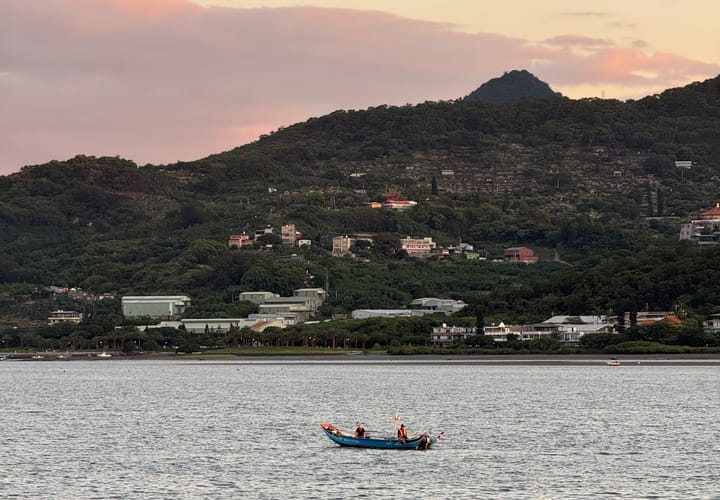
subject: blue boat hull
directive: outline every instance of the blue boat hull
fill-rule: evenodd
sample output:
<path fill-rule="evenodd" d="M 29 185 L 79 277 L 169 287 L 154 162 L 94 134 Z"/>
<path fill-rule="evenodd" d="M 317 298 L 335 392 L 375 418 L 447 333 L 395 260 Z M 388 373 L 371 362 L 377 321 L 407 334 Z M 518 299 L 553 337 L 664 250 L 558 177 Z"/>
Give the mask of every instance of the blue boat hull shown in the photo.
<path fill-rule="evenodd" d="M 320 424 L 324 432 L 330 440 L 341 446 L 377 449 L 422 449 L 424 444 L 423 441 L 429 436 L 425 435 L 414 436 L 404 442 L 396 438 L 358 438 L 335 427 L 331 424 Z M 434 438 L 430 437 L 430 442 L 431 446 L 435 442 Z"/>

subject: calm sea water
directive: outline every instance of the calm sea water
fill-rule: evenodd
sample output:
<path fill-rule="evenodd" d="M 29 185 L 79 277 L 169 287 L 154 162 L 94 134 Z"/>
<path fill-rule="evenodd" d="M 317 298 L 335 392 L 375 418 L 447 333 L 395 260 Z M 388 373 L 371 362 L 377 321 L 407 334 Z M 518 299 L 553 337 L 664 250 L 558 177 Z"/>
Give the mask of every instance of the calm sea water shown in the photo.
<path fill-rule="evenodd" d="M 265 498 L 269 499 L 382 498 L 720 498 L 720 366 L 496 366 L 478 365 L 338 363 L 252 360 L 242 363 L 227 363 L 137 360 L 53 362 L 0 362 L 0 498 Z M 390 416 L 398 411 L 412 432 L 420 430 L 444 431 L 447 436 L 428 452 L 344 449 L 329 442 L 318 425 L 326 421 L 352 429 L 359 420 L 378 435 L 391 430 Z"/>

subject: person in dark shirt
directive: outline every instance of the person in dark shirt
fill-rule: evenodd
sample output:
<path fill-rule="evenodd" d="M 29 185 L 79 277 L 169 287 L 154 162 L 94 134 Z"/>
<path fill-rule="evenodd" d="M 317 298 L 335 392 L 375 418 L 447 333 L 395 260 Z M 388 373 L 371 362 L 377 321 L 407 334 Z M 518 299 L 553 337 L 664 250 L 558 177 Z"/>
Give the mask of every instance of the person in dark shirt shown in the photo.
<path fill-rule="evenodd" d="M 355 437 L 360 438 L 366 438 L 366 432 L 365 428 L 364 423 L 360 423 L 357 428 L 355 432 Z"/>
<path fill-rule="evenodd" d="M 426 450 L 430 449 L 432 444 L 432 440 L 430 436 L 426 433 L 421 439 L 417 447 L 418 450 Z"/>

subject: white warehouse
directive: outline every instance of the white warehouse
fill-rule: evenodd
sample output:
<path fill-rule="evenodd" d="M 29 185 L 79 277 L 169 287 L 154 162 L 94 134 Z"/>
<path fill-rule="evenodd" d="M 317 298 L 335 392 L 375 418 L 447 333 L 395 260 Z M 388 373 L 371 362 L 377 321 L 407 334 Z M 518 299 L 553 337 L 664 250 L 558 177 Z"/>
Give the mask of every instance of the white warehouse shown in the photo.
<path fill-rule="evenodd" d="M 122 308 L 122 313 L 124 317 L 146 317 L 161 319 L 173 320 L 181 317 L 186 308 L 190 306 L 191 300 L 188 296 L 180 295 L 175 296 L 126 296 L 121 298 Z"/>

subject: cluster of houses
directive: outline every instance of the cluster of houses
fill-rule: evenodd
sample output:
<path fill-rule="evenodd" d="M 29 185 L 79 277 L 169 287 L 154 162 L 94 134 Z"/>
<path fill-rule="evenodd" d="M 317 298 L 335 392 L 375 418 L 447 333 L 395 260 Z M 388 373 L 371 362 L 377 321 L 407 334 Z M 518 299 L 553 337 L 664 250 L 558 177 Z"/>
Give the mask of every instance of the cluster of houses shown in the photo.
<path fill-rule="evenodd" d="M 45 287 L 44 289 L 52 293 L 56 296 L 61 295 L 66 295 L 69 299 L 87 303 L 91 303 L 106 299 L 113 299 L 114 295 L 111 293 L 93 294 L 95 293 L 88 292 L 79 287 L 60 287 L 53 285 Z"/>
<path fill-rule="evenodd" d="M 405 251 L 409 257 L 422 258 L 447 256 L 457 254 L 461 254 L 470 259 L 486 259 L 475 252 L 473 245 L 461 242 L 456 246 L 439 246 L 430 236 L 420 237 L 407 236 L 399 240 L 401 250 Z M 329 234 L 332 244 L 332 255 L 338 257 L 352 254 L 353 248 L 360 242 L 364 242 L 371 247 L 373 243 L 373 235 L 365 233 L 346 233 L 344 234 Z M 268 226 L 263 229 L 257 230 L 252 234 L 246 232 L 228 235 L 228 247 L 232 249 L 240 249 L 246 247 L 254 247 L 263 236 L 274 233 L 274 227 Z M 539 260 L 532 249 L 523 246 L 506 248 L 502 257 L 492 259 L 497 261 L 528 263 L 535 263 Z M 308 246 L 312 244 L 311 240 L 303 238 L 302 233 L 296 229 L 295 224 L 283 224 L 281 228 L 280 238 L 283 246 Z M 264 246 L 272 246 L 270 243 Z"/>
<path fill-rule="evenodd" d="M 169 296 L 126 296 L 122 298 L 122 314 L 129 318 L 150 317 L 161 321 L 157 326 L 182 327 L 189 332 L 226 331 L 233 327 L 248 327 L 259 332 L 270 326 L 284 327 L 305 322 L 314 316 L 327 298 L 327 292 L 321 288 L 302 288 L 294 291 L 292 296 L 286 297 L 263 291 L 241 293 L 237 299 L 258 303 L 258 312 L 245 318 L 218 318 L 182 319 L 184 313 L 191 303 L 191 299 L 185 295 Z M 553 335 L 563 343 L 576 344 L 584 334 L 615 331 L 619 318 L 600 316 L 555 316 L 540 323 L 527 325 L 507 325 L 502 322 L 484 327 L 484 333 L 500 343 L 509 339 L 528 340 Z M 467 305 L 463 301 L 427 297 L 414 300 L 407 309 L 360 309 L 352 311 L 352 317 L 356 319 L 375 317 L 410 317 L 441 312 L 447 315 L 455 314 Z M 702 244 L 720 244 L 720 202 L 714 207 L 701 213 L 698 218 L 681 225 L 680 240 L 692 240 Z M 407 252 L 408 256 L 422 258 L 460 253 L 469 258 L 480 258 L 471 244 L 461 243 L 457 246 L 441 247 L 429 237 L 411 237 L 400 238 L 400 248 Z M 445 346 L 477 334 L 476 328 L 443 324 L 433 329 L 431 337 L 433 345 Z M 373 237 L 368 233 L 332 235 L 332 255 L 339 256 L 351 254 L 354 246 L 361 241 L 373 245 Z M 492 258 L 498 261 L 534 264 L 540 260 L 529 247 L 506 247 L 502 257 Z M 230 234 L 228 241 L 229 248 L 240 248 L 253 245 L 266 234 L 273 234 L 272 225 L 252 233 Z M 113 298 L 112 294 L 93 295 L 78 288 L 51 287 L 45 287 L 55 294 L 63 294 L 74 300 L 92 302 L 106 298 Z M 283 224 L 280 235 L 282 245 L 299 246 L 311 244 L 293 224 Z M 48 325 L 64 322 L 80 323 L 84 318 L 83 312 L 56 310 L 48 315 Z M 679 322 L 672 312 L 639 312 L 637 319 L 639 325 L 660 321 Z M 720 313 L 712 316 L 704 323 L 704 332 L 720 333 Z M 398 196 L 389 201 L 400 201 L 403 209 L 414 204 Z M 400 208 L 387 203 L 387 208 Z"/>
<path fill-rule="evenodd" d="M 439 257 L 457 254 L 461 254 L 470 259 L 486 259 L 475 252 L 473 245 L 461 242 L 456 246 L 440 246 L 430 237 L 409 237 L 399 238 L 400 249 L 405 251 L 409 257 L 421 258 L 434 257 Z M 351 255 L 353 246 L 360 242 L 366 242 L 369 246 L 374 242 L 371 234 L 357 233 L 332 236 L 332 255 L 337 256 Z M 498 261 L 524 263 L 528 264 L 538 262 L 539 259 L 529 247 L 510 247 L 505 249 L 502 257 L 492 259 Z"/>
<path fill-rule="evenodd" d="M 228 238 L 228 247 L 238 249 L 245 247 L 252 246 L 264 236 L 271 234 L 275 234 L 273 226 L 267 226 L 263 229 L 257 230 L 251 234 L 244 232 L 237 234 L 231 234 Z M 298 246 L 311 245 L 311 240 L 303 238 L 302 233 L 296 229 L 295 224 L 285 224 L 281 226 L 280 238 L 282 246 Z"/>
<path fill-rule="evenodd" d="M 60 287 L 52 285 L 44 288 L 49 291 L 55 296 L 63 295 L 68 297 L 69 299 L 87 304 L 90 304 L 105 299 L 113 299 L 114 295 L 110 293 L 94 294 L 86 291 L 78 287 Z M 61 309 L 49 312 L 47 320 L 48 325 L 53 325 L 63 322 L 80 323 L 84 318 L 84 313 L 77 311 L 68 311 Z"/>
<path fill-rule="evenodd" d="M 306 322 L 314 316 L 320 307 L 327 299 L 327 291 L 321 288 L 303 288 L 294 290 L 293 296 L 283 296 L 265 291 L 241 292 L 237 299 L 253 302 L 258 305 L 258 312 L 243 318 L 182 318 L 191 303 L 191 298 L 185 295 L 157 296 L 126 296 L 121 299 L 123 317 L 128 318 L 146 318 L 157 319 L 158 323 L 147 328 L 169 327 L 183 329 L 191 333 L 227 333 L 232 327 L 247 328 L 259 333 L 269 327 L 283 328 Z M 578 316 L 558 315 L 536 324 L 513 325 L 502 322 L 484 326 L 482 333 L 497 342 L 506 342 L 511 339 L 526 341 L 551 336 L 566 345 L 578 344 L 583 335 L 591 333 L 611 333 L 616 331 L 619 323 L 630 324 L 629 312 L 622 319 L 616 316 Z M 409 308 L 399 309 L 359 309 L 352 311 L 352 319 L 365 319 L 375 317 L 415 317 L 431 314 L 442 313 L 449 316 L 462 310 L 467 304 L 460 300 L 428 297 L 412 300 Z M 458 326 L 444 323 L 432 329 L 431 344 L 437 347 L 445 347 L 479 333 L 475 326 Z M 635 321 L 638 326 L 646 326 L 659 322 L 674 324 L 681 323 L 674 312 L 638 312 Z M 52 325 L 62 322 L 80 323 L 84 319 L 82 312 L 58 310 L 49 314 L 48 323 Z M 720 314 L 713 314 L 704 323 L 704 332 L 709 333 L 720 333 Z"/>
<path fill-rule="evenodd" d="M 579 316 L 557 315 L 539 323 L 524 325 L 509 325 L 502 322 L 485 326 L 482 333 L 497 342 L 506 342 L 510 339 L 525 341 L 551 336 L 558 339 L 562 344 L 573 345 L 578 344 L 583 335 L 593 333 L 611 333 L 616 331 L 620 318 L 604 316 Z M 434 327 L 431 336 L 431 341 L 434 346 L 445 347 L 462 340 L 479 334 L 477 328 L 444 324 L 438 327 Z M 646 326 L 659 322 L 674 324 L 681 323 L 674 312 L 637 312 L 637 326 Z M 720 331 L 720 314 L 712 317 L 705 324 L 705 331 Z M 629 324 L 630 320 L 628 312 L 623 319 L 625 324 Z"/>

